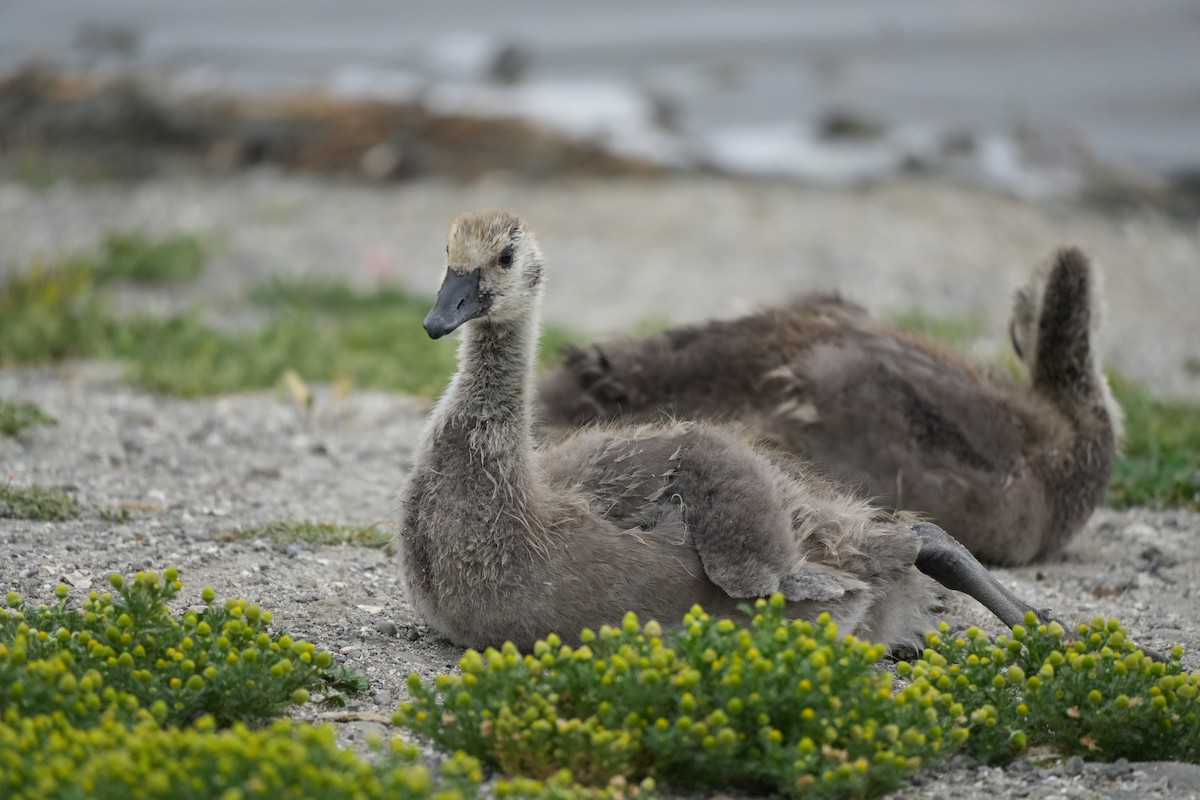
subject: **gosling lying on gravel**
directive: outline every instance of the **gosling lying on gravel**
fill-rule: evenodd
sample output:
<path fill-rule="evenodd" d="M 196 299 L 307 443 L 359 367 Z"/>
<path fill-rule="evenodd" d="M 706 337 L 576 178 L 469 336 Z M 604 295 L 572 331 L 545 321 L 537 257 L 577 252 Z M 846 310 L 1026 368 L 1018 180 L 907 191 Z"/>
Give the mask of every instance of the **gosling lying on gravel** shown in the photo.
<path fill-rule="evenodd" d="M 827 609 L 844 630 L 894 646 L 915 643 L 933 623 L 945 587 L 967 592 L 1012 626 L 1031 608 L 1006 590 L 958 543 L 937 526 L 870 506 L 839 487 L 811 474 L 792 457 L 753 445 L 729 428 L 703 423 L 671 423 L 585 430 L 554 444 L 535 447 L 532 432 L 533 370 L 546 265 L 534 235 L 511 213 L 492 211 L 464 214 L 451 225 L 443 284 L 423 326 L 434 339 L 463 326 L 456 373 L 430 415 L 403 498 L 402 522 L 393 548 L 401 555 L 410 600 L 432 627 L 460 645 L 478 647 L 511 640 L 524 649 L 552 631 L 571 636 L 584 627 L 618 622 L 628 609 L 665 623 L 677 622 L 695 602 L 717 615 L 733 615 L 746 600 L 781 591 L 790 616 L 811 618 Z"/>
<path fill-rule="evenodd" d="M 580 425 L 598 420 L 653 421 L 665 416 L 735 421 L 772 444 L 812 461 L 835 478 L 860 489 L 887 507 L 918 511 L 953 533 L 978 559 L 995 564 L 1024 564 L 1056 553 L 1075 535 L 1104 496 L 1112 471 L 1120 432 L 1120 413 L 1099 366 L 1093 342 L 1100 316 L 1097 277 L 1084 253 L 1066 248 L 1038 270 L 1017 295 L 1010 328 L 1013 345 L 1029 371 L 1028 387 L 989 374 L 938 343 L 909 334 L 869 317 L 862 308 L 823 295 L 734 320 L 676 328 L 642 341 L 616 340 L 584 348 L 568 347 L 564 365 L 543 377 L 539 393 L 540 415 L 550 427 Z"/>

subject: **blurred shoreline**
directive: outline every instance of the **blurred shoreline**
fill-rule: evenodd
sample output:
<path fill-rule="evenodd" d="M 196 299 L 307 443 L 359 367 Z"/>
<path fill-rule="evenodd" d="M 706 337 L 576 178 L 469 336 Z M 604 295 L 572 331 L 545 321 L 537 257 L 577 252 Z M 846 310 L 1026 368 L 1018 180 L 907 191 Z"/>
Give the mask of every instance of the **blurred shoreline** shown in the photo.
<path fill-rule="evenodd" d="M 86 121 L 96 142 L 136 132 L 120 114 L 139 104 L 161 131 L 205 145 L 201 155 L 219 167 L 264 161 L 382 181 L 441 173 L 460 178 L 487 168 L 544 176 L 585 163 L 583 172 L 694 171 L 789 179 L 820 185 L 858 185 L 905 173 L 942 175 L 1027 199 L 1111 193 L 1168 194 L 1200 183 L 1200 47 L 1200 10 L 1184 0 L 1159 0 L 1134 6 L 1115 0 L 1068 0 L 1055 4 L 916 0 L 899 8 L 883 0 L 836 4 L 758 0 L 733 7 L 711 0 L 613 6 L 593 0 L 563 6 L 518 0 L 499 13 L 476 0 L 396 5 L 378 0 L 352 0 L 335 8 L 310 0 L 170 6 L 149 12 L 136 0 L 62 0 L 50 8 L 31 0 L 13 0 L 0 8 L 0 74 L 12 81 L 39 69 L 70 77 L 76 92 L 87 81 L 128 95 L 108 104 L 94 103 Z M 35 110 L 7 99 L 2 151 L 12 155 L 51 149 L 71 125 L 70 91 L 56 91 Z M 320 114 L 360 117 L 353 142 L 297 142 Z M 431 155 L 457 135 L 462 146 L 442 163 Z M 379 111 L 419 118 L 382 124 Z M 213 118 L 229 124 L 217 143 Z M 569 150 L 537 159 L 536 150 Z M 281 131 L 290 113 L 293 131 Z"/>
<path fill-rule="evenodd" d="M 491 79 L 393 86 L 378 76 L 344 72 L 333 87 L 265 93 L 199 86 L 187 79 L 132 70 L 71 72 L 56 64 L 31 63 L 0 79 L 0 177 L 38 187 L 65 178 L 86 182 L 142 179 L 162 174 L 228 174 L 263 166 L 377 184 L 439 177 L 466 182 L 497 176 L 536 180 L 584 176 L 609 178 L 705 174 L 837 188 L 861 187 L 906 177 L 943 179 L 1027 200 L 1070 199 L 1112 213 L 1152 207 L 1188 224 L 1200 216 L 1200 171 L 1163 176 L 1123 168 L 1098 158 L 1082 140 L 1059 141 L 1028 128 L 982 139 L 962 132 L 937 141 L 910 131 L 890 131 L 876 120 L 845 111 L 830 113 L 806 139 L 785 125 L 716 137 L 703 146 L 657 118 L 655 109 L 617 87 L 600 85 L 575 92 L 570 85 L 512 84 Z M 507 50 L 499 49 L 496 63 L 505 63 Z"/>

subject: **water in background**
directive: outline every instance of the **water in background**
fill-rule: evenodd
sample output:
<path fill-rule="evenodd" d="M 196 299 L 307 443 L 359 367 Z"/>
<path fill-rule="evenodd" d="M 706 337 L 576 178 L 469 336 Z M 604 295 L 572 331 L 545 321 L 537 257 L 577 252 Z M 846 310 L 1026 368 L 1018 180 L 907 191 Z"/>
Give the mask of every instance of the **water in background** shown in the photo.
<path fill-rule="evenodd" d="M 1193 0 L 1059 0 L 994 0 L 964 4 L 953 0 L 857 0 L 835 4 L 818 0 L 657 0 L 653 2 L 511 0 L 502 4 L 473 0 L 435 2 L 278 0 L 147 3 L 142 0 L 10 0 L 0 5 L 0 72 L 37 57 L 98 69 L 135 67 L 169 73 L 190 88 L 292 89 L 319 86 L 347 95 L 397 100 L 416 98 L 439 110 L 525 116 L 623 152 L 666 163 L 705 164 L 743 173 L 792 175 L 833 182 L 862 178 L 967 151 L 971 170 L 1016 192 L 1037 195 L 1071 184 L 1078 159 L 1096 157 L 1141 171 L 1162 173 L 1200 166 L 1200 5 Z"/>

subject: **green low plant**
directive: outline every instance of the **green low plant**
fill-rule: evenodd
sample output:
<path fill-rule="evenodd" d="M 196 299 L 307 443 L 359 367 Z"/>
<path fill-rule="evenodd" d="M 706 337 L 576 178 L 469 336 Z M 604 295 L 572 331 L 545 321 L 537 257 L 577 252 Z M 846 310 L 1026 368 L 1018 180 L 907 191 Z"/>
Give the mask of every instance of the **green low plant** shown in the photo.
<path fill-rule="evenodd" d="M 8 513 L 0 515 L 18 519 L 46 521 L 60 521 L 77 518 L 79 514 L 78 505 L 70 495 L 62 491 L 34 486 L 20 486 L 9 483 L 0 483 L 0 501 L 6 504 Z"/>
<path fill-rule="evenodd" d="M 190 726 L 161 728 L 147 720 L 127 727 L 110 718 L 91 728 L 76 728 L 55 714 L 20 717 L 6 713 L 0 716 L 0 796 L 17 800 L 240 800 L 263 797 L 375 800 L 469 800 L 479 796 L 483 773 L 478 761 L 460 752 L 443 760 L 433 769 L 421 763 L 417 747 L 397 739 L 372 742 L 373 756 L 366 758 L 337 745 L 335 728 L 280 720 L 257 730 L 240 723 L 219 731 L 211 717 L 202 717 Z M 654 790 L 652 782 L 636 785 L 619 778 L 603 788 L 579 787 L 565 771 L 543 781 L 522 777 L 495 779 L 490 788 L 494 797 L 536 800 L 632 800 Z"/>
<path fill-rule="evenodd" d="M 530 798 L 534 800 L 634 800 L 640 797 L 655 797 L 656 784 L 651 778 L 634 783 L 621 776 L 616 776 L 603 786 L 595 787 L 578 784 L 569 770 L 561 770 L 543 780 L 521 776 L 506 776 L 495 781 L 491 788 L 496 798 Z"/>
<path fill-rule="evenodd" d="M 334 727 L 279 720 L 254 728 L 288 704 L 307 701 L 309 687 L 355 692 L 366 686 L 360 675 L 330 663 L 329 656 L 305 642 L 266 632 L 272 615 L 241 599 L 218 604 L 212 589 L 202 591 L 203 608 L 172 616 L 167 606 L 182 588 L 176 569 L 141 573 L 129 580 L 111 574 L 112 593 L 91 592 L 80 610 L 71 607 L 69 587 L 59 585 L 54 605 L 29 608 L 15 591 L 8 594 L 0 611 L 0 796 L 17 800 L 116 800 L 120 799 L 191 800 L 290 797 L 426 800 L 469 800 L 479 795 L 483 773 L 478 761 L 460 752 L 440 761 L 434 769 L 420 763 L 418 748 L 397 738 L 369 740 L 373 753 L 369 758 L 337 746 Z M 542 780 L 520 776 L 495 780 L 490 788 L 495 797 L 546 800 L 627 800 L 653 790 L 652 782 L 632 786 L 619 776 L 604 787 L 578 787 L 569 773 L 561 771 Z"/>
<path fill-rule="evenodd" d="M 110 717 L 130 724 L 149 717 L 159 724 L 185 724 L 206 714 L 222 727 L 237 721 L 260 721 L 276 716 L 288 704 L 306 702 L 310 690 L 321 688 L 323 671 L 331 665 L 330 654 L 317 651 L 311 643 L 268 632 L 272 614 L 240 598 L 216 604 L 213 589 L 202 591 L 203 609 L 174 616 L 166 605 L 181 589 L 177 571 L 172 567 L 161 574 L 145 572 L 128 581 L 116 574 L 109 577 L 116 594 L 91 592 L 80 610 L 73 608 L 66 585 L 56 588 L 57 604 L 28 609 L 15 591 L 7 596 L 8 609 L 0 609 L 0 706 L 22 716 L 57 713 L 74 726 L 88 726 Z"/>
<path fill-rule="evenodd" d="M 1058 750 L 1095 760 L 1180 760 L 1200 763 L 1200 671 L 1185 673 L 1181 666 L 1182 648 L 1176 647 L 1166 662 L 1157 662 L 1140 651 L 1117 620 L 1097 618 L 1088 625 L 1080 625 L 1073 640 L 1059 623 L 1041 624 L 1030 613 L 1024 626 L 1015 626 L 1010 635 L 992 639 L 975 627 L 951 638 L 948 626 L 927 635 L 929 647 L 920 661 L 898 664 L 898 674 L 934 685 L 960 703 L 969 734 L 964 746 L 973 755 L 987 762 L 1007 761 L 1028 745 L 1049 745 Z"/>
<path fill-rule="evenodd" d="M 929 763 L 945 745 L 966 734 L 952 722 L 961 712 L 954 700 L 920 679 L 895 692 L 892 674 L 878 668 L 885 648 L 840 635 L 826 614 L 815 623 L 783 619 L 781 596 L 759 602 L 748 629 L 728 619 L 714 620 L 696 607 L 685 617 L 682 632 L 666 639 L 656 621 L 640 627 L 634 614 L 627 615 L 621 627 L 582 632 L 580 647 L 571 648 L 552 635 L 523 657 L 512 647 L 467 652 L 460 662 L 461 674 L 442 675 L 429 687 L 415 674 L 408 676 L 411 701 L 402 706 L 395 719 L 447 751 L 462 750 L 506 772 L 544 778 L 566 768 L 583 783 L 603 785 L 615 776 L 657 779 L 679 788 L 728 786 L 808 797 L 835 797 L 877 794 L 900 786 L 912 770 Z"/>
<path fill-rule="evenodd" d="M 364 675 L 343 664 L 334 664 L 326 670 L 324 675 L 325 691 L 322 702 L 332 707 L 344 707 L 348 704 L 344 694 L 359 694 L 367 691 L 370 687 L 370 683 Z"/>
<path fill-rule="evenodd" d="M 371 761 L 336 745 L 334 728 L 279 721 L 257 731 L 239 723 L 221 731 L 207 715 L 189 726 L 162 728 L 147 719 L 127 727 L 111 717 L 90 728 L 76 728 L 60 715 L 17 716 L 7 711 L 0 718 L 0 795 L 13 800 L 123 800 L 130 797 L 169 800 L 239 800 L 252 797 L 375 798 L 394 800 L 464 800 L 476 796 L 482 776 L 477 762 L 463 755 L 447 759 L 435 774 L 419 763 L 417 749 L 398 740 Z"/>
<path fill-rule="evenodd" d="M 379 529 L 376 525 L 364 526 L 350 526 L 304 521 L 298 522 L 280 522 L 239 530 L 236 535 L 242 539 L 268 538 L 278 543 L 287 543 L 300 542 L 319 545 L 350 544 L 368 547 L 384 547 L 392 537 L 391 533 Z"/>
<path fill-rule="evenodd" d="M 12 437 L 26 428 L 38 425 L 51 425 L 56 424 L 56 419 L 33 404 L 16 402 L 0 399 L 0 434 Z"/>
<path fill-rule="evenodd" d="M 679 789 L 728 787 L 808 797 L 870 796 L 899 787 L 910 772 L 960 748 L 987 762 L 1005 762 L 1030 745 L 1045 745 L 1090 759 L 1171 759 L 1200 762 L 1200 672 L 1184 673 L 1178 647 L 1166 662 L 1156 662 L 1139 650 L 1116 621 L 1097 619 L 1069 639 L 1059 623 L 1040 624 L 1032 614 L 1009 635 L 991 638 L 975 627 L 951 637 L 947 624 L 929 635 L 922 659 L 896 664 L 905 684 L 897 689 L 882 663 L 883 647 L 840 636 L 826 614 L 814 624 L 784 619 L 782 597 L 758 602 L 749 627 L 710 618 L 695 607 L 674 636 L 629 614 L 621 627 L 582 632 L 580 646 L 571 648 L 552 635 L 523 656 L 511 645 L 463 655 L 459 674 L 439 675 L 431 687 L 414 674 L 407 679 L 411 701 L 402 705 L 394 720 L 448 751 L 462 750 L 506 772 L 543 778 L 565 768 L 585 784 L 602 785 L 614 775 L 655 778 Z"/>

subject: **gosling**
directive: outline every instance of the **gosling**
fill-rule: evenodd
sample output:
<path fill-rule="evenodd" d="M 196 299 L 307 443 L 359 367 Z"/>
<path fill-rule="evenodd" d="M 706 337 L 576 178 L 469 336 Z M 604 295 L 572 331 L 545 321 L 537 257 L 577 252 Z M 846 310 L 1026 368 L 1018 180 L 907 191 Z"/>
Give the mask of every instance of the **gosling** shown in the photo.
<path fill-rule="evenodd" d="M 1103 497 L 1111 476 L 1121 431 L 1121 414 L 1098 363 L 1094 342 L 1100 318 L 1098 277 L 1087 257 L 1076 248 L 1059 250 L 1017 294 L 1009 331 L 1030 378 L 1027 387 L 985 371 L 941 344 L 905 332 L 870 317 L 862 308 L 832 296 L 817 296 L 741 318 L 672 329 L 642 341 L 618 340 L 566 351 L 565 363 L 542 378 L 539 395 L 540 417 L 549 429 L 617 419 L 642 423 L 667 416 L 737 422 L 775 446 L 806 459 L 888 508 L 916 511 L 950 531 L 979 559 L 996 565 L 1022 565 L 1057 554 L 1083 526 Z"/>
<path fill-rule="evenodd" d="M 707 423 L 676 422 L 586 429 L 553 444 L 536 445 L 533 432 L 534 360 L 547 267 L 534 234 L 516 217 L 500 210 L 461 215 L 451 226 L 442 286 L 423 326 L 433 339 L 462 327 L 457 371 L 430 414 L 402 499 L 402 520 L 393 548 L 399 555 L 410 601 L 433 628 L 459 645 L 479 647 L 511 641 L 523 649 L 553 631 L 567 636 L 619 620 L 627 610 L 670 625 L 697 602 L 716 615 L 733 615 L 750 599 L 781 591 L 788 616 L 810 618 L 828 610 L 844 631 L 899 647 L 916 644 L 942 607 L 946 587 L 971 594 L 1009 625 L 1019 622 L 1031 607 L 1008 592 L 958 543 L 937 526 L 870 506 L 839 486 L 816 476 L 790 455 L 752 444 L 735 429 Z"/>

